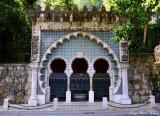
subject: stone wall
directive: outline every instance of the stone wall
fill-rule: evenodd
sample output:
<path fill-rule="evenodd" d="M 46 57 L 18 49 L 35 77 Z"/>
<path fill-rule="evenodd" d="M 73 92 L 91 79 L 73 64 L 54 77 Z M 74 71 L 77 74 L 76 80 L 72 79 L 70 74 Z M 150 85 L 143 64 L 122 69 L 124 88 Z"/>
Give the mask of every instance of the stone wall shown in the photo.
<path fill-rule="evenodd" d="M 23 103 L 27 103 L 30 96 L 31 88 L 31 70 L 30 66 L 25 64 L 21 65 L 16 65 L 0 65 L 0 105 L 2 105 L 5 98 L 9 98 L 12 103 L 17 103 L 15 104 Z M 153 90 L 157 90 L 156 86 L 157 87 L 160 88 L 160 87 L 159 67 L 154 67 L 150 65 L 146 64 L 141 64 L 136 65 L 130 65 L 129 69 L 128 70 L 129 91 L 129 95 L 132 101 L 132 103 L 139 103 L 145 99 L 151 94 L 153 94 Z M 158 84 L 158 85 L 155 84 L 159 83 Z"/>
<path fill-rule="evenodd" d="M 159 87 L 160 83 L 159 80 L 160 80 L 158 68 L 160 68 L 152 65 L 146 64 L 140 64 L 142 65 L 138 64 L 140 65 L 130 65 L 128 72 L 129 89 L 129 95 L 132 101 L 132 103 L 139 103 L 143 101 L 144 99 L 149 98 L 147 97 L 151 94 L 154 94 L 154 90 L 155 92 L 160 86 Z"/>
<path fill-rule="evenodd" d="M 3 100 L 6 98 L 9 98 L 12 103 L 17 103 L 15 104 L 23 103 L 27 103 L 29 96 L 30 98 L 31 82 L 31 67 L 30 69 L 29 65 L 24 64 L 24 65 L 17 64 L 15 65 L 0 65 L 0 104 L 3 104 Z"/>

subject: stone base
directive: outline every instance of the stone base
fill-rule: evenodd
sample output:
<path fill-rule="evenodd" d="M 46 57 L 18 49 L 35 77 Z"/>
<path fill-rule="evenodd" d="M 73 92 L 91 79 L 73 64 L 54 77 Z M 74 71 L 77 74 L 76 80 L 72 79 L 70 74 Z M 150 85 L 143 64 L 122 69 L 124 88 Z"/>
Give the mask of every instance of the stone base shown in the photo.
<path fill-rule="evenodd" d="M 155 107 L 155 96 L 151 95 L 148 97 L 150 97 L 149 102 L 150 102 L 150 106 L 151 108 Z"/>
<path fill-rule="evenodd" d="M 50 87 L 48 86 L 46 90 L 46 94 L 45 97 L 46 95 L 45 102 L 45 103 L 49 103 L 50 101 Z"/>
<path fill-rule="evenodd" d="M 38 105 L 40 105 L 48 103 L 47 101 L 46 103 L 46 97 L 50 97 L 46 95 L 37 95 L 38 103 Z"/>
<path fill-rule="evenodd" d="M 31 106 L 37 106 L 38 102 L 37 98 L 30 98 L 28 101 L 28 105 Z"/>
<path fill-rule="evenodd" d="M 121 102 L 122 98 L 123 95 L 119 94 L 120 95 L 112 95 L 113 99 L 112 97 L 112 100 L 109 101 L 113 101 L 117 103 L 123 103 Z"/>
<path fill-rule="evenodd" d="M 121 103 L 124 104 L 131 104 L 131 100 L 128 96 L 128 98 L 123 98 L 122 96 Z"/>
<path fill-rule="evenodd" d="M 9 99 L 4 99 L 4 102 L 3 107 L 4 111 L 8 111 L 9 101 Z"/>
<path fill-rule="evenodd" d="M 94 91 L 89 91 L 89 102 L 94 102 Z"/>
<path fill-rule="evenodd" d="M 108 101 L 107 97 L 103 97 L 102 103 L 103 109 L 107 109 L 108 107 Z"/>
<path fill-rule="evenodd" d="M 110 86 L 109 89 L 109 100 L 112 101 L 114 100 L 113 89 L 114 88 Z"/>
<path fill-rule="evenodd" d="M 66 94 L 66 103 L 70 103 L 71 101 L 71 91 L 67 91 Z"/>

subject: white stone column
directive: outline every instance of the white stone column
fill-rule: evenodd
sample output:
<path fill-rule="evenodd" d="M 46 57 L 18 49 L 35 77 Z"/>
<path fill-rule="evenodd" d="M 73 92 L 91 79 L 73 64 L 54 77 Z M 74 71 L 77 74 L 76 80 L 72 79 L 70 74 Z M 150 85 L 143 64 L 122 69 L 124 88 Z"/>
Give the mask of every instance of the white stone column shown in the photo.
<path fill-rule="evenodd" d="M 121 64 L 121 68 L 122 82 L 123 92 L 122 101 L 120 101 L 124 104 L 131 104 L 131 100 L 128 95 L 128 74 L 127 67 L 128 69 L 128 64 Z"/>
<path fill-rule="evenodd" d="M 88 73 L 90 77 L 90 85 L 89 98 L 89 102 L 94 102 L 94 97 L 93 84 L 93 76 L 95 72 L 93 71 L 92 71 L 88 72 Z"/>
<path fill-rule="evenodd" d="M 73 72 L 68 71 L 66 72 L 65 72 L 67 76 L 67 85 L 66 98 L 66 102 L 69 103 L 71 102 L 71 97 L 70 84 L 70 77 L 72 73 Z"/>
<path fill-rule="evenodd" d="M 50 92 L 49 79 L 51 73 L 47 70 L 45 70 L 45 85 L 46 89 L 45 87 L 46 92 L 45 99 L 45 103 L 49 103 L 50 101 Z"/>
<path fill-rule="evenodd" d="M 48 87 L 47 85 L 46 90 L 45 103 L 49 103 L 50 101 L 50 97 L 51 93 L 50 95 L 50 89 L 51 89 L 49 85 Z"/>
<path fill-rule="evenodd" d="M 93 91 L 93 77 L 90 77 L 90 91 Z"/>
<path fill-rule="evenodd" d="M 109 99 L 110 101 L 114 101 L 114 90 L 115 86 L 114 81 L 114 72 L 112 71 L 107 71 L 107 73 L 108 73 L 110 77 L 110 81 L 109 94 Z"/>
<path fill-rule="evenodd" d="M 67 77 L 67 91 L 70 91 L 70 77 Z"/>
<path fill-rule="evenodd" d="M 38 71 L 38 63 L 31 63 L 31 66 L 29 67 L 32 67 L 32 80 L 31 84 L 32 82 L 31 87 L 31 96 L 28 101 L 28 105 L 31 106 L 37 106 L 37 85 Z"/>

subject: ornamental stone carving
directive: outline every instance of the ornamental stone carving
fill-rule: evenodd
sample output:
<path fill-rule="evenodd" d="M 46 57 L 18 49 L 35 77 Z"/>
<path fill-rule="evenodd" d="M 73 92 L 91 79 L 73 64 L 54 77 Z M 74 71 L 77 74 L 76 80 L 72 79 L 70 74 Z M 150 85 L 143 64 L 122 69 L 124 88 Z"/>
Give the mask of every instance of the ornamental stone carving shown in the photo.
<path fill-rule="evenodd" d="M 122 23 L 122 18 L 120 14 L 116 14 L 111 11 L 109 11 L 109 12 L 105 10 L 104 5 L 101 10 L 97 10 L 95 6 L 93 6 L 92 11 L 88 11 L 87 7 L 85 7 L 84 6 L 83 11 L 79 11 L 76 5 L 73 9 L 74 10 L 70 10 L 67 8 L 69 10 L 63 9 L 65 10 L 59 10 L 61 9 L 57 6 L 54 10 L 51 10 L 47 5 L 45 9 L 43 12 L 40 9 L 42 8 L 38 7 L 37 9 L 33 10 L 30 9 L 28 13 L 29 13 L 29 16 L 34 25 L 41 28 L 41 30 L 49 30 L 47 29 L 54 30 L 91 30 L 100 31 L 98 30 L 108 31 L 110 25 L 114 25 L 115 24 L 117 25 Z M 44 26 L 45 24 L 45 28 Z"/>
<path fill-rule="evenodd" d="M 126 41 L 120 41 L 120 45 L 119 43 L 120 49 L 120 62 L 128 62 L 129 61 L 129 57 L 128 53 L 129 55 L 128 50 L 128 42 Z"/>
<path fill-rule="evenodd" d="M 32 35 L 35 36 L 39 36 L 40 32 L 40 28 L 35 25 L 33 25 L 32 28 Z"/>
<path fill-rule="evenodd" d="M 98 30 L 96 31 L 101 30 L 108 30 L 110 25 L 108 23 L 104 22 L 98 23 L 100 22 L 39 22 L 41 23 L 37 24 L 37 26 L 41 27 L 41 30 L 49 30 L 47 29 L 52 30 Z"/>
<path fill-rule="evenodd" d="M 32 36 L 32 52 L 31 61 L 37 61 L 38 59 L 38 54 L 39 40 L 39 36 Z"/>

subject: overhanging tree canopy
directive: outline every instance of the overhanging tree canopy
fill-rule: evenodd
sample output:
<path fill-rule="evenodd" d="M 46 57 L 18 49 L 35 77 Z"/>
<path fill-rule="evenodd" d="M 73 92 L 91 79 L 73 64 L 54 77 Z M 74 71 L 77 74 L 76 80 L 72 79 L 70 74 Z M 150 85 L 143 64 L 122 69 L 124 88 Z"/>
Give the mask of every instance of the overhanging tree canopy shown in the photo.
<path fill-rule="evenodd" d="M 107 8 L 113 6 L 113 9 L 112 9 L 115 13 L 119 13 L 124 16 L 124 20 L 127 22 L 121 25 L 115 25 L 112 29 L 113 33 L 114 31 L 115 36 L 114 40 L 117 41 L 118 41 L 126 37 L 127 36 L 131 38 L 129 39 L 133 39 L 135 38 L 136 30 L 143 28 L 144 28 L 143 44 L 144 43 L 146 43 L 146 37 L 148 25 L 149 21 L 150 21 L 153 14 L 154 13 L 158 12 L 158 11 L 160 7 L 160 0 L 104 0 L 104 3 Z"/>

